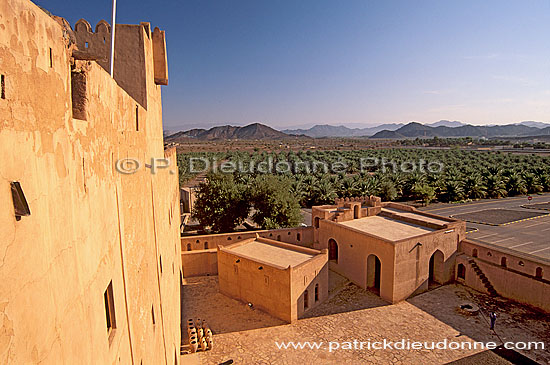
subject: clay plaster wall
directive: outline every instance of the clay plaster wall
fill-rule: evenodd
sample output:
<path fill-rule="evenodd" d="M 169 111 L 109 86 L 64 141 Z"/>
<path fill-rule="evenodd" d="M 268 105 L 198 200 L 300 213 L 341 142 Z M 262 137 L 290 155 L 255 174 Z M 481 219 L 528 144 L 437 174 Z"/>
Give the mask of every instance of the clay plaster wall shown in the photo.
<path fill-rule="evenodd" d="M 257 233 L 260 237 L 272 239 L 305 247 L 312 247 L 313 237 L 313 227 L 299 227 L 295 228 L 290 228 L 270 230 L 263 230 L 243 232 L 203 235 L 198 235 L 183 237 L 181 239 L 181 251 L 188 251 L 188 244 L 192 250 L 204 250 L 206 242 L 208 248 L 215 248 L 218 246 L 224 246 L 247 239 L 256 237 Z"/>
<path fill-rule="evenodd" d="M 15 0 L 0 1 L 0 73 L 6 78 L 6 99 L 0 99 L 0 207 L 0 311 L 0 363 L 172 363 L 180 345 L 179 282 L 180 261 L 179 244 L 179 196 L 177 176 L 165 169 L 154 175 L 144 169 L 129 175 L 120 174 L 113 168 L 118 158 L 136 157 L 142 160 L 152 157 L 163 157 L 161 106 L 160 88 L 152 82 L 147 83 L 148 110 L 137 108 L 144 129 L 135 130 L 136 100 L 125 91 L 95 62 L 78 61 L 76 67 L 85 70 L 87 86 L 87 120 L 72 119 L 70 60 L 71 52 L 60 24 L 31 2 Z M 20 181 L 32 214 L 16 222 L 10 189 L 10 181 Z M 110 337 L 107 332 L 104 293 L 112 280 L 117 328 Z M 153 81 L 152 44 L 144 42 L 145 76 Z M 156 325 L 151 319 L 154 310 Z M 175 159 L 174 152 L 167 153 Z"/>
<path fill-rule="evenodd" d="M 394 271 L 394 248 L 392 242 L 367 235 L 363 232 L 328 220 L 321 220 L 318 231 L 319 241 L 315 243 L 314 249 L 329 249 L 329 239 L 333 239 L 337 242 L 338 248 L 338 262 L 330 260 L 330 268 L 346 277 L 359 286 L 363 288 L 367 288 L 367 257 L 372 254 L 375 254 L 381 262 L 380 296 L 391 303 L 393 299 Z"/>
<path fill-rule="evenodd" d="M 550 313 L 550 282 L 549 278 L 550 265 L 542 260 L 515 252 L 465 240 L 460 243 L 460 252 L 466 254 L 457 256 L 456 265 L 463 264 L 465 269 L 465 279 L 455 276 L 457 281 L 482 292 L 488 292 L 469 262 L 473 258 L 499 295 L 536 307 Z M 501 260 L 504 256 L 506 260 L 506 267 L 501 266 Z M 542 277 L 536 277 L 537 269 L 542 270 Z M 478 251 L 476 259 L 472 257 L 474 248 Z"/>
<path fill-rule="evenodd" d="M 290 268 L 286 268 L 278 267 L 246 258 L 241 257 L 222 247 L 218 247 L 218 261 L 219 283 L 220 292 L 232 298 L 248 303 L 253 303 L 254 307 L 262 310 L 288 322 L 292 322 L 291 273 Z"/>
<path fill-rule="evenodd" d="M 291 312 L 292 321 L 301 318 L 308 311 L 314 308 L 328 298 L 328 285 L 329 287 L 328 274 L 329 270 L 328 265 L 328 250 L 322 250 L 322 252 L 310 260 L 300 265 L 291 268 L 291 301 L 293 305 Z M 305 309 L 304 302 L 306 289 L 308 293 L 308 307 Z M 315 298 L 315 288 L 317 284 L 318 290 L 318 299 Z"/>

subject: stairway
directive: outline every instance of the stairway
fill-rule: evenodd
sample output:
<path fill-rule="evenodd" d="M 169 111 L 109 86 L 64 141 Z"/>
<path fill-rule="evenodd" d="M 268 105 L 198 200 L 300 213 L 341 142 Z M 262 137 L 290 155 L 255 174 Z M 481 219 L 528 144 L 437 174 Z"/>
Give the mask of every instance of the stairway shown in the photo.
<path fill-rule="evenodd" d="M 468 261 L 475 272 L 480 279 L 490 295 L 493 296 L 497 296 L 498 294 L 486 276 L 477 264 L 473 258 L 472 258 L 468 260 Z"/>

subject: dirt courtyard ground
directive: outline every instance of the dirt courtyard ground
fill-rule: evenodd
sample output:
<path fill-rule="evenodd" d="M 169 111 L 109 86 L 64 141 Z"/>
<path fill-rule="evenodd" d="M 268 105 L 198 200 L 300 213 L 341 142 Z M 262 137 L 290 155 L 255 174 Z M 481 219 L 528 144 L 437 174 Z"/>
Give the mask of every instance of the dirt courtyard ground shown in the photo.
<path fill-rule="evenodd" d="M 228 298 L 218 292 L 217 276 L 191 278 L 185 279 L 182 291 L 182 323 L 186 323 L 186 318 L 201 318 L 207 320 L 214 334 L 214 348 L 210 351 L 196 353 L 182 356 L 182 364 L 219 364 L 232 359 L 234 364 L 355 364 L 359 363 L 388 364 L 445 364 L 483 351 L 470 349 L 460 350 L 393 349 L 377 350 L 365 348 L 345 349 L 345 342 L 401 341 L 460 342 L 482 341 L 500 343 L 508 341 L 544 341 L 547 349 L 550 344 L 550 322 L 545 315 L 504 299 L 492 298 L 460 285 L 446 285 L 393 305 L 389 305 L 373 293 L 363 290 L 337 274 L 330 272 L 330 298 L 324 303 L 307 313 L 307 317 L 294 324 L 287 324 L 258 310 L 252 310 L 245 304 Z M 462 303 L 471 303 L 479 306 L 485 314 L 492 309 L 498 312 L 496 332 L 490 331 L 486 316 L 482 314 L 471 316 L 463 315 L 457 308 Z M 285 341 L 321 343 L 321 349 L 280 349 L 276 344 Z M 546 350 L 519 351 L 539 363 L 550 363 L 550 353 Z M 329 352 L 329 342 L 339 342 L 342 348 Z M 182 339 L 186 343 L 186 333 Z"/>

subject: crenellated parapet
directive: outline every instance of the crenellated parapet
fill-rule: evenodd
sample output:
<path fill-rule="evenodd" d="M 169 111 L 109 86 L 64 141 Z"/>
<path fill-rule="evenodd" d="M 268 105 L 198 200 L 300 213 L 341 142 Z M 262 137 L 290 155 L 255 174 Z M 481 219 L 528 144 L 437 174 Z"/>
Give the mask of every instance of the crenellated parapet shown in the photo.
<path fill-rule="evenodd" d="M 381 206 L 381 198 L 371 195 L 372 196 L 349 197 L 336 199 L 334 204 L 338 207 L 349 207 L 350 203 L 359 203 L 363 206 L 370 207 L 376 207 Z"/>
<path fill-rule="evenodd" d="M 76 59 L 97 61 L 105 70 L 109 70 L 110 66 L 111 32 L 111 25 L 104 20 L 100 20 L 93 31 L 89 22 L 84 19 L 81 19 L 76 22 L 74 31 L 76 38 L 77 49 L 73 50 L 73 57 Z"/>

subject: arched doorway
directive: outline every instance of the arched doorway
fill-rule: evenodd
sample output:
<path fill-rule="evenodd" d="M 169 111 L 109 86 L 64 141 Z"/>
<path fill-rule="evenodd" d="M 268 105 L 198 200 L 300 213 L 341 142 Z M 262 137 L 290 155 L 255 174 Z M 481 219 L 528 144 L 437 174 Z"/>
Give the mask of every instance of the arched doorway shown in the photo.
<path fill-rule="evenodd" d="M 333 261 L 336 263 L 338 263 L 338 246 L 337 242 L 333 239 L 331 238 L 328 243 L 329 253 L 329 260 Z"/>
<path fill-rule="evenodd" d="M 462 264 L 458 264 L 457 269 L 457 277 L 460 279 L 465 279 L 465 266 Z"/>
<path fill-rule="evenodd" d="M 440 250 L 436 250 L 432 255 L 429 262 L 429 275 L 428 280 L 429 280 L 428 284 L 444 284 L 443 276 L 444 256 Z"/>
<path fill-rule="evenodd" d="M 354 219 L 358 219 L 360 216 L 360 205 L 355 205 L 354 208 Z"/>
<path fill-rule="evenodd" d="M 372 290 L 379 294 L 380 294 L 381 272 L 381 261 L 376 255 L 372 254 L 367 257 L 367 288 Z"/>

